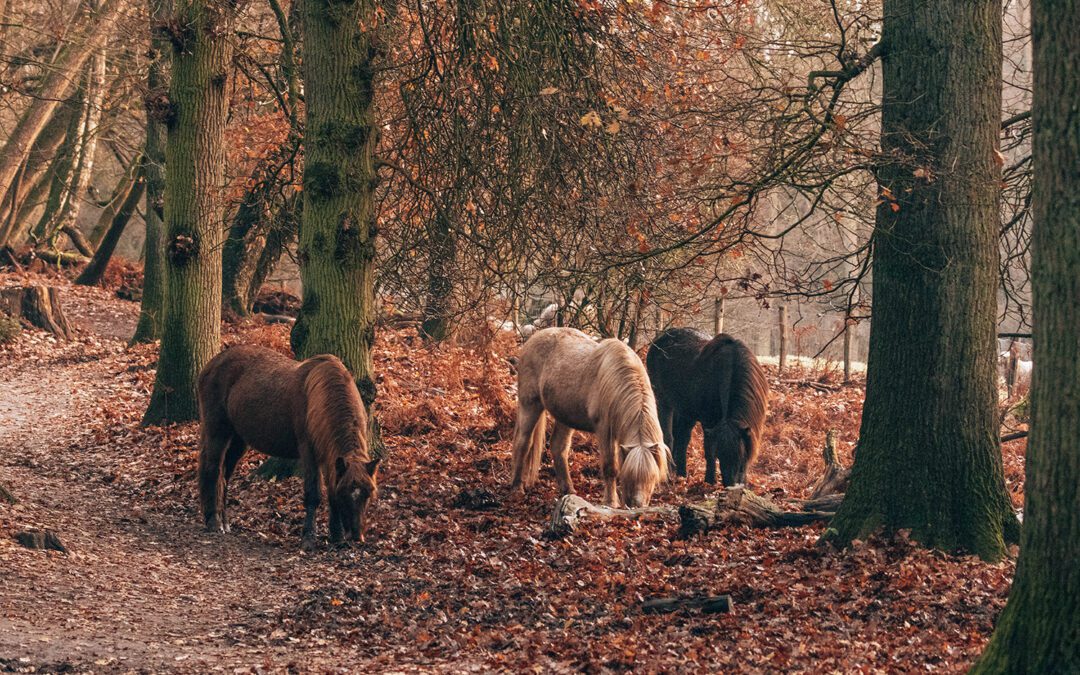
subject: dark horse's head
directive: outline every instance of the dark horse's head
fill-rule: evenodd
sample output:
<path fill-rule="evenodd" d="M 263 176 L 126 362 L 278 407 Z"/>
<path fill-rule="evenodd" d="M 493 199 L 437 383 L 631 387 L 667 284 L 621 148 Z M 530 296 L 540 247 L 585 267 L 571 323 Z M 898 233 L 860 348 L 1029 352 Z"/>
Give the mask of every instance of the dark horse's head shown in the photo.
<path fill-rule="evenodd" d="M 754 448 L 748 433 L 731 420 L 725 420 L 713 427 L 704 429 L 704 442 L 706 457 L 715 457 L 719 465 L 723 486 L 728 487 L 745 483 L 747 469 L 753 459 Z M 706 474 L 706 481 L 710 483 L 716 482 L 712 462 L 707 461 Z"/>
<path fill-rule="evenodd" d="M 339 457 L 335 460 L 336 476 L 333 484 L 330 488 L 332 493 L 327 497 L 335 503 L 343 535 L 346 541 L 364 541 L 367 527 L 366 515 L 369 506 L 376 497 L 378 492 L 377 483 L 378 459 L 366 462 L 352 456 Z"/>

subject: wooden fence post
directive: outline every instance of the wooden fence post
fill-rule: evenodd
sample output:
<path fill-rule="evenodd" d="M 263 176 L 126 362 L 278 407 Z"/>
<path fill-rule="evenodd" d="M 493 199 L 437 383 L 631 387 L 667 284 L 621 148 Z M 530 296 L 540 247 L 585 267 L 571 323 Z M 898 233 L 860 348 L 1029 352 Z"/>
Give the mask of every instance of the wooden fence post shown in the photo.
<path fill-rule="evenodd" d="M 715 336 L 724 332 L 725 306 L 725 299 L 721 297 L 715 300 L 714 305 L 713 329 L 713 333 Z"/>
<path fill-rule="evenodd" d="M 851 377 L 852 345 L 852 331 L 853 323 L 850 318 L 850 314 L 845 316 L 843 343 L 843 349 L 844 375 L 843 382 L 846 384 L 850 383 Z"/>
<path fill-rule="evenodd" d="M 786 305 L 781 305 L 779 309 L 779 327 L 780 331 L 779 338 L 779 351 L 778 368 L 780 376 L 782 375 L 786 365 L 788 332 L 787 309 Z"/>

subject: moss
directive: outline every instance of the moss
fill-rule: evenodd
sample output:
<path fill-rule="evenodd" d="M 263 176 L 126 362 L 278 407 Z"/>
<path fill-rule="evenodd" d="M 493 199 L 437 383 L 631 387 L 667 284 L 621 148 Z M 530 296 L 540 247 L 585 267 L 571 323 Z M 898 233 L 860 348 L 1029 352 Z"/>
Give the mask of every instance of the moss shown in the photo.
<path fill-rule="evenodd" d="M 360 152 L 368 141 L 371 131 L 367 125 L 348 124 L 334 121 L 328 121 L 320 126 L 314 137 L 318 142 L 341 149 L 348 153 L 353 154 Z"/>
<path fill-rule="evenodd" d="M 357 379 L 357 386 L 362 399 L 367 407 L 370 407 L 377 397 L 377 388 L 375 383 L 368 375 Z"/>
<path fill-rule="evenodd" d="M 336 165 L 328 162 L 312 162 L 306 166 L 303 177 L 305 190 L 312 199 L 328 200 L 340 196 L 342 192 L 342 178 Z"/>
<path fill-rule="evenodd" d="M 363 236 L 357 227 L 348 218 L 343 218 L 342 226 L 337 231 L 334 253 L 335 260 L 346 267 L 355 267 L 371 261 L 375 258 L 375 245 L 373 239 Z"/>
<path fill-rule="evenodd" d="M 6 314 L 0 313 L 0 345 L 10 343 L 16 340 L 20 334 L 22 329 L 19 320 Z"/>

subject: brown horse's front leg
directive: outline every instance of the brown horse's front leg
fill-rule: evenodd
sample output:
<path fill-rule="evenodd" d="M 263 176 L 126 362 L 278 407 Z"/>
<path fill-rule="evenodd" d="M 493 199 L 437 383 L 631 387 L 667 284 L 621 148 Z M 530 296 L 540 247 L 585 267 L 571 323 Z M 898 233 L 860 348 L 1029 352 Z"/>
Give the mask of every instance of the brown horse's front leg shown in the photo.
<path fill-rule="evenodd" d="M 329 527 L 330 541 L 335 544 L 340 543 L 343 539 L 343 524 L 341 519 L 340 508 L 333 498 L 328 495 L 329 521 Z"/>
<path fill-rule="evenodd" d="M 310 458 L 302 459 L 303 469 L 305 517 L 302 533 L 302 548 L 309 551 L 315 547 L 315 520 L 321 501 L 321 491 L 319 483 L 319 468 Z"/>

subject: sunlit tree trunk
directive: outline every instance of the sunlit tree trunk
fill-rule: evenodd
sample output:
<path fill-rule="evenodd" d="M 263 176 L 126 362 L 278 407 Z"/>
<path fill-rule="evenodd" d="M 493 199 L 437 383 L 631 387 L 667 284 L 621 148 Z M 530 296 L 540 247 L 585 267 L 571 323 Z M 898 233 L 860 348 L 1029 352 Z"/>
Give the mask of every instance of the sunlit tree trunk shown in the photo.
<path fill-rule="evenodd" d="M 874 233 L 873 308 L 866 399 L 850 487 L 828 534 L 841 543 L 883 530 L 910 529 L 913 538 L 927 546 L 952 551 L 968 551 L 991 561 L 1004 556 L 1006 542 L 1018 538 L 1018 524 L 1005 489 L 996 415 L 995 342 L 997 239 L 1000 166 L 996 161 L 1001 106 L 1002 23 L 1000 0 L 929 2 L 922 0 L 886 0 L 883 8 L 884 26 L 882 156 L 888 159 L 877 171 L 882 194 Z"/>
<path fill-rule="evenodd" d="M 124 4 L 122 0 L 105 0 L 97 12 L 82 22 L 81 30 L 77 29 L 72 33 L 82 39 L 65 47 L 47 73 L 35 97 L 12 131 L 0 152 L 0 194 L 7 191 L 38 137 L 57 107 L 68 95 L 79 81 L 78 73 L 82 71 L 89 58 L 99 49 L 112 29 L 120 9 Z"/>
<path fill-rule="evenodd" d="M 375 230 L 375 173 L 374 154 L 378 137 L 373 105 L 373 60 L 378 50 L 376 4 L 373 0 L 341 0 L 329 6 L 322 0 L 303 0 L 303 71 L 306 100 L 304 194 L 299 244 L 299 256 L 303 290 L 303 307 L 292 333 L 293 350 L 299 359 L 323 353 L 336 354 L 353 373 L 366 406 L 371 406 L 376 394 L 372 362 L 376 312 L 374 294 Z M 377 434 L 373 433 L 373 447 L 379 448 Z"/>
<path fill-rule="evenodd" d="M 165 261 L 165 287 L 161 347 L 153 393 L 143 420 L 145 424 L 195 419 L 198 413 L 195 386 L 198 373 L 219 349 L 221 308 L 221 263 L 224 163 L 224 134 L 228 101 L 226 91 L 231 53 L 230 31 L 231 5 L 207 0 L 177 0 L 174 25 L 189 27 L 190 31 L 172 35 L 172 61 L 167 126 L 164 237 Z"/>
<path fill-rule="evenodd" d="M 148 342 L 158 339 L 160 335 L 164 288 L 163 231 L 165 175 L 165 148 L 166 134 L 165 121 L 171 114 L 168 104 L 168 56 L 169 44 L 166 36 L 158 27 L 164 24 L 168 17 L 171 0 L 149 0 L 149 11 L 151 38 L 151 56 L 147 75 L 146 124 L 146 138 L 144 152 L 145 190 L 145 225 L 143 287 L 139 319 L 131 343 Z"/>
<path fill-rule="evenodd" d="M 1032 269 L 1034 368 L 1030 397 L 1032 416 L 1026 456 L 1025 507 L 1019 560 L 1009 598 L 990 643 L 973 673 L 1080 673 L 1080 343 L 1077 332 L 1080 322 L 1080 144 L 1080 126 L 1076 108 L 1080 95 L 1080 3 L 1075 0 L 1036 0 L 1032 3 L 1034 92 L 1033 99 L 1033 210 Z"/>

